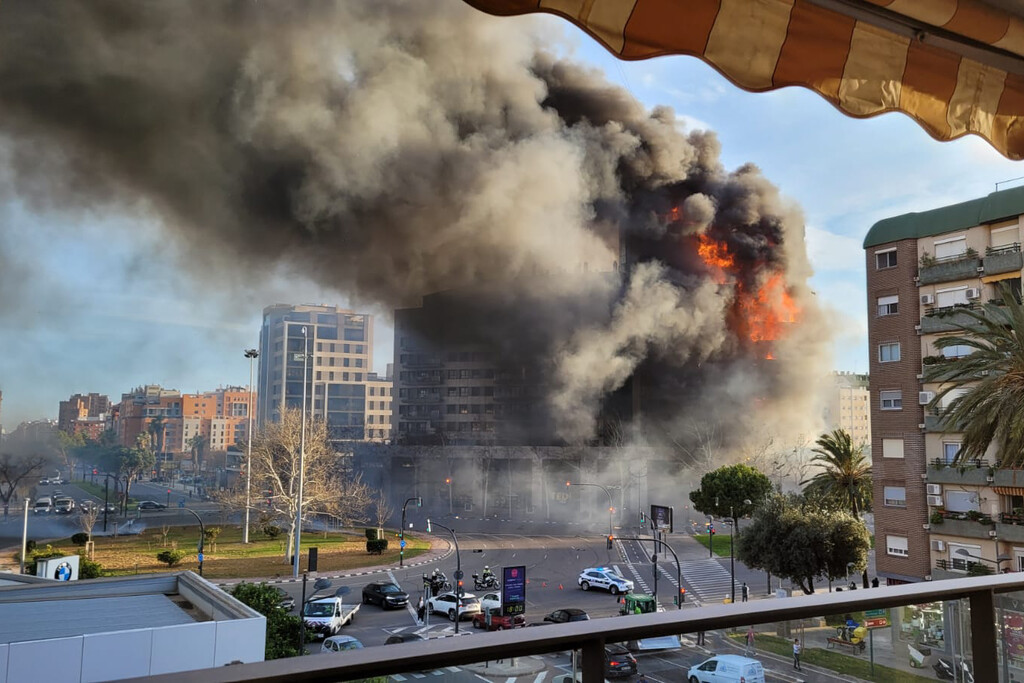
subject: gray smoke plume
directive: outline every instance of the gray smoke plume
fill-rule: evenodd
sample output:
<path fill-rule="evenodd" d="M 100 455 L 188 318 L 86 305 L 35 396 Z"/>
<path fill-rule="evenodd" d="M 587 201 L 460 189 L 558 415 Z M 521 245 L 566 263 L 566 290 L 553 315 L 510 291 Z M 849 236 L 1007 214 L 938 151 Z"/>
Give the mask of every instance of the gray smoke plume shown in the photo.
<path fill-rule="evenodd" d="M 687 397 L 666 409 L 697 405 L 711 418 L 713 411 L 693 393 L 703 390 L 729 396 L 725 409 L 785 406 L 787 415 L 804 412 L 801 386 L 816 372 L 825 342 L 804 283 L 808 273 L 800 219 L 752 165 L 725 172 L 713 133 L 684 133 L 667 107 L 649 111 L 594 72 L 538 48 L 537 22 L 489 18 L 457 2 L 204 2 L 131 3 L 99 1 L 0 3 L 0 131 L 10 156 L 10 190 L 34 208 L 141 210 L 158 217 L 181 250 L 190 272 L 253 277 L 282 261 L 361 302 L 390 307 L 415 305 L 422 294 L 495 284 L 532 302 L 589 296 L 588 288 L 551 275 L 584 271 L 626 274 L 619 301 L 597 306 L 605 315 L 559 323 L 558 309 L 534 311 L 538 319 L 555 321 L 538 345 L 552 365 L 554 422 L 567 442 L 588 438 L 603 398 L 649 361 L 674 368 L 667 383 Z M 749 361 L 765 354 L 744 338 L 742 295 L 750 296 L 776 273 L 801 311 L 799 324 L 776 341 L 770 367 Z M 736 261 L 723 280 L 696 253 L 701 234 L 721 244 Z M 710 367 L 729 381 L 712 381 L 701 368 Z"/>

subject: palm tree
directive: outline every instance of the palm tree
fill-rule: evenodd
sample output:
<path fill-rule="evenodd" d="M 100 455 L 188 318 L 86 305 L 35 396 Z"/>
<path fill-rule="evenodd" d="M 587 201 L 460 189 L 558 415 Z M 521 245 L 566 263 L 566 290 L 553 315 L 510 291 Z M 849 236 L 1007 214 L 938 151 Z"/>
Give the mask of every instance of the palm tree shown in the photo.
<path fill-rule="evenodd" d="M 157 459 L 157 465 L 158 473 L 161 469 L 161 461 L 165 439 L 166 425 L 166 419 L 164 415 L 158 415 L 152 418 L 147 428 L 148 433 L 151 435 L 151 442 L 153 445 L 154 454 Z"/>
<path fill-rule="evenodd" d="M 192 454 L 193 464 L 193 483 L 200 472 L 203 450 L 206 444 L 206 438 L 201 434 L 196 434 L 187 441 Z"/>
<path fill-rule="evenodd" d="M 1020 301 L 1020 293 L 1003 284 L 1000 289 L 1002 299 L 990 301 L 978 309 L 962 309 L 957 318 L 945 322 L 956 329 L 954 334 L 936 339 L 935 346 L 941 350 L 954 347 L 971 349 L 968 354 L 926 366 L 925 382 L 942 382 L 942 388 L 928 405 L 931 410 L 939 407 L 950 392 L 956 391 L 955 397 L 943 411 L 942 416 L 947 426 L 962 432 L 961 447 L 956 456 L 957 463 L 981 458 L 992 443 L 996 443 L 998 464 L 1006 469 L 1024 466 L 1024 342 L 1024 308 Z"/>
<path fill-rule="evenodd" d="M 804 494 L 815 494 L 838 501 L 858 519 L 861 512 L 869 507 L 872 494 L 871 466 L 864 454 L 862 446 L 853 444 L 850 434 L 845 429 L 836 429 L 830 433 L 821 435 L 817 440 L 811 464 L 820 466 L 822 470 L 809 479 L 801 482 L 804 487 Z M 869 587 L 867 569 L 865 567 L 862 577 L 864 589 Z"/>

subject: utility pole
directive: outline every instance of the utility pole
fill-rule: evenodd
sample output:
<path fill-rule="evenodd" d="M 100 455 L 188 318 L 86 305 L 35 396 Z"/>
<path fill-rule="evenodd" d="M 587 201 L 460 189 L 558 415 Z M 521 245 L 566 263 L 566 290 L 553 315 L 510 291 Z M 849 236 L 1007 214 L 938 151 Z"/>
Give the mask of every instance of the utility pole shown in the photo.
<path fill-rule="evenodd" d="M 253 365 L 254 359 L 258 357 L 259 353 L 256 349 L 249 349 L 244 352 L 245 357 L 249 359 L 250 369 L 250 376 L 247 411 L 248 415 L 248 423 L 247 434 L 248 438 L 246 468 L 246 499 L 245 516 L 242 543 L 249 544 L 250 509 L 251 505 L 251 465 L 253 422 Z"/>

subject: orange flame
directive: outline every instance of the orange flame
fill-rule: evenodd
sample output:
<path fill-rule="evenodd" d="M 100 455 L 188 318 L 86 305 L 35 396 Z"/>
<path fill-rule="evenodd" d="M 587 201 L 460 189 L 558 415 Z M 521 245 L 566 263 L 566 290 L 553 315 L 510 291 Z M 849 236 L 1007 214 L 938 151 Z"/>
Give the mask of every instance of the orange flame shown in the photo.
<path fill-rule="evenodd" d="M 779 339 L 785 332 L 785 326 L 799 321 L 800 309 L 787 290 L 784 273 L 774 271 L 754 293 L 748 292 L 741 282 L 736 285 L 736 300 L 734 304 L 737 332 L 749 338 L 751 342 L 764 342 Z M 719 284 L 724 284 L 730 271 L 734 272 L 736 268 L 735 259 L 728 251 L 727 245 L 716 241 L 704 234 L 698 236 L 698 255 L 712 271 L 715 281 Z M 765 359 L 774 360 L 773 354 L 769 351 Z"/>

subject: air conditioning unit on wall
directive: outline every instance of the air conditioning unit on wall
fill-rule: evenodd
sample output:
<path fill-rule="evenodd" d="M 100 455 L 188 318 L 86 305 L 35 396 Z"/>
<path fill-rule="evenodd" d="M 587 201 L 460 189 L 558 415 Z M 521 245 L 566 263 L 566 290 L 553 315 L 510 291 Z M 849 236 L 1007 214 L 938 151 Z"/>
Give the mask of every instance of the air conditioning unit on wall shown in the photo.
<path fill-rule="evenodd" d="M 928 506 L 941 507 L 944 505 L 942 497 L 940 496 L 929 495 L 927 498 L 927 502 Z"/>
<path fill-rule="evenodd" d="M 939 484 L 927 484 L 926 488 L 927 490 L 927 494 L 932 496 L 941 495 L 942 491 L 942 486 Z"/>
<path fill-rule="evenodd" d="M 935 298 L 933 294 L 922 294 L 920 300 L 922 305 L 933 305 L 935 302 Z"/>
<path fill-rule="evenodd" d="M 966 293 L 967 299 L 976 299 L 980 298 L 980 288 L 968 288 Z"/>
<path fill-rule="evenodd" d="M 945 542 L 941 540 L 931 540 L 931 549 L 941 552 L 945 551 Z"/>
<path fill-rule="evenodd" d="M 920 391 L 919 394 L 919 405 L 926 405 L 932 401 L 935 397 L 935 393 L 930 391 Z"/>

